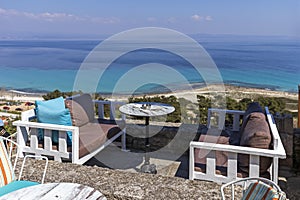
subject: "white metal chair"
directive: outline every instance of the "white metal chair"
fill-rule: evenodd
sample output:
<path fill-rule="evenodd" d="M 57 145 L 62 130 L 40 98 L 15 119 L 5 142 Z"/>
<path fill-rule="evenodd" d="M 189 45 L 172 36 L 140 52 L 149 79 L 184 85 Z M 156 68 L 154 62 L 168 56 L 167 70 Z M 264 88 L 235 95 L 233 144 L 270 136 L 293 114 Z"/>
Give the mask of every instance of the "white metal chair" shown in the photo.
<path fill-rule="evenodd" d="M 41 183 L 44 183 L 44 181 L 48 164 L 48 158 L 44 156 L 40 156 L 26 155 L 23 160 L 18 179 L 15 178 L 15 174 L 16 166 L 17 165 L 20 148 L 17 143 L 10 139 L 0 136 L 0 196 L 4 195 L 8 193 L 22 188 L 31 186 L 39 184 L 38 182 L 34 182 L 25 180 L 21 180 L 22 175 L 25 164 L 27 158 L 31 157 L 43 159 L 46 161 L 44 169 L 42 176 Z"/>
<path fill-rule="evenodd" d="M 261 199 L 268 200 L 282 200 L 286 199 L 286 195 L 285 194 L 276 183 L 268 179 L 262 178 L 255 178 L 251 177 L 253 178 L 245 178 L 229 182 L 221 186 L 221 190 L 222 200 L 225 200 L 225 188 L 231 186 L 231 198 L 234 199 L 235 193 L 235 184 L 241 184 L 243 185 L 243 189 L 242 200 L 263 200 Z"/>

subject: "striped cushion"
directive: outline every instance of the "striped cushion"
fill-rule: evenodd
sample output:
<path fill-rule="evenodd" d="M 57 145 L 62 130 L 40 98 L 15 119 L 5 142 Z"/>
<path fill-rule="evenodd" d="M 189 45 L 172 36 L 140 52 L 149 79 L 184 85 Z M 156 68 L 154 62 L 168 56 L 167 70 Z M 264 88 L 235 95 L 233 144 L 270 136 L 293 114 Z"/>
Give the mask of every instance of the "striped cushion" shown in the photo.
<path fill-rule="evenodd" d="M 279 199 L 279 195 L 277 191 L 275 189 L 268 185 L 262 182 L 254 182 L 256 183 L 251 183 L 245 192 L 242 198 L 242 200 L 252 200 L 256 199 L 263 200 L 277 200 Z"/>
<path fill-rule="evenodd" d="M 0 137 L 0 187 L 1 187 L 8 184 L 14 180 L 14 175 L 12 166 L 11 162 L 8 157 L 8 155 L 4 141 Z"/>

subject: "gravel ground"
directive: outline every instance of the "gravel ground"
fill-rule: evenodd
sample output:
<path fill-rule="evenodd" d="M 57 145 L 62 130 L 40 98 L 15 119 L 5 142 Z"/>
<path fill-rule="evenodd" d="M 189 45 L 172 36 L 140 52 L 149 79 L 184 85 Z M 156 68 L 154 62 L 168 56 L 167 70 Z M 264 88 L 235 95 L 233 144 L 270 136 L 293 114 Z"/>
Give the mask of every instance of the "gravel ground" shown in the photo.
<path fill-rule="evenodd" d="M 53 161 L 49 161 L 49 165 L 47 171 L 45 183 L 54 182 L 72 182 L 87 185 L 96 189 L 103 193 L 108 199 L 178 199 L 220 199 L 220 185 L 211 182 L 201 181 L 193 181 L 176 177 L 170 177 L 158 175 L 124 172 L 124 171 L 108 169 L 95 166 L 85 166 L 68 163 L 60 163 Z M 30 160 L 25 168 L 23 179 L 28 179 L 34 181 L 40 181 L 43 167 L 45 162 L 38 160 Z"/>

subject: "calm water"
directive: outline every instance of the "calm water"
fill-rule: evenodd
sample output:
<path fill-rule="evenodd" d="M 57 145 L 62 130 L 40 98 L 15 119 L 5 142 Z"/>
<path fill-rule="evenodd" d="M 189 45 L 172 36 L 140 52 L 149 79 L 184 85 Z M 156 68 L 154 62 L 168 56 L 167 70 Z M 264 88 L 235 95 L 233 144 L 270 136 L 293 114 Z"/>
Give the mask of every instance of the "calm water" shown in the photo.
<path fill-rule="evenodd" d="M 296 92 L 300 83 L 300 39 L 281 37 L 251 37 L 241 36 L 237 37 L 221 36 L 201 36 L 195 38 L 206 50 L 214 60 L 222 76 L 224 82 L 229 84 L 252 87 L 267 88 L 273 90 L 291 91 Z M 0 41 L 0 86 L 9 89 L 14 89 L 33 92 L 40 91 L 52 91 L 56 89 L 63 91 L 72 91 L 75 78 L 80 65 L 92 49 L 101 42 L 88 40 L 84 41 L 43 40 L 31 41 Z M 188 62 L 172 53 L 155 49 L 143 49 L 143 50 L 131 52 L 120 57 L 114 61 L 107 71 L 102 81 L 97 90 L 101 92 L 111 92 L 115 83 L 127 72 L 137 66 L 149 63 L 157 63 L 171 67 L 176 70 L 181 74 L 191 83 L 198 83 L 203 81 L 201 76 L 195 74 L 195 72 Z M 157 85 L 146 85 L 140 88 L 143 92 L 157 92 L 163 89 Z M 176 84 L 177 81 L 165 74 L 165 84 Z M 152 64 L 149 68 L 155 69 L 155 64 Z"/>

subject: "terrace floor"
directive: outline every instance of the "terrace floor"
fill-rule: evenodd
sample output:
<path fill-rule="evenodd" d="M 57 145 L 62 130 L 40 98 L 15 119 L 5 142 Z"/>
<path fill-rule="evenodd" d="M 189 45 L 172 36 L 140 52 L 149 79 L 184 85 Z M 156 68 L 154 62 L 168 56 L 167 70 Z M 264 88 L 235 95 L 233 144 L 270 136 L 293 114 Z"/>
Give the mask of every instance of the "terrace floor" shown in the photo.
<path fill-rule="evenodd" d="M 136 149 L 133 145 L 129 145 L 129 152 L 124 152 L 120 151 L 120 148 L 109 147 L 100 152 L 97 156 L 88 161 L 85 165 L 90 166 L 96 166 L 106 168 L 115 169 L 127 172 L 132 172 L 141 174 L 139 170 L 144 161 L 144 149 Z M 178 157 L 174 157 L 170 156 L 170 152 L 168 148 L 166 151 L 160 151 L 158 147 L 154 147 L 153 151 L 150 155 L 150 163 L 156 165 L 157 171 L 157 175 L 161 175 L 167 177 L 175 177 L 188 179 L 189 165 L 189 160 L 188 149 Z M 279 166 L 279 185 L 287 194 L 289 199 L 300 199 L 300 191 L 299 187 L 300 183 L 300 172 L 284 166 Z M 152 138 L 152 142 L 156 144 L 156 146 L 165 145 L 169 142 L 163 141 L 173 138 L 170 136 L 166 136 L 173 131 L 174 127 L 163 127 L 158 135 L 159 139 Z M 131 133 L 133 137 L 144 128 L 141 126 L 129 126 L 126 131 Z M 136 146 L 142 146 L 143 140 L 141 138 L 139 142 L 130 140 L 129 138 L 130 144 L 136 144 Z M 205 131 L 205 127 L 198 127 L 198 133 Z M 156 126 L 150 126 L 150 130 L 161 129 Z M 188 145 L 190 140 L 182 141 L 182 145 Z M 186 125 L 183 129 L 188 130 L 189 128 L 193 129 L 194 128 Z M 194 135 L 195 136 L 187 136 L 187 138 L 198 137 Z"/>
<path fill-rule="evenodd" d="M 95 166 L 126 171 L 129 172 L 139 173 L 140 169 L 144 162 L 145 153 L 142 151 L 137 152 L 136 150 L 133 152 L 129 150 L 128 152 L 124 152 L 109 146 L 87 162 L 85 165 L 91 166 Z M 179 177 L 183 178 L 188 179 L 189 161 L 189 156 L 186 152 L 175 160 L 171 160 L 168 152 L 161 152 L 150 155 L 150 163 L 156 165 L 157 174 L 165 176 L 175 177 Z"/>
<path fill-rule="evenodd" d="M 120 169 L 110 169 L 94 157 L 84 165 L 79 165 L 66 162 L 62 163 L 50 161 L 47 172 L 45 182 L 71 182 L 78 183 L 90 186 L 100 191 L 109 199 L 220 199 L 220 185 L 216 183 L 197 180 L 192 181 L 187 179 L 188 175 L 188 156 L 184 155 L 173 163 L 155 158 L 151 161 L 155 161 L 158 167 L 158 174 L 154 174 L 137 173 L 138 165 L 134 168 L 128 168 L 134 164 L 127 161 L 127 165 L 120 166 Z M 300 182 L 300 173 L 287 168 L 280 168 L 280 174 L 279 185 L 286 193 L 290 200 L 296 200 L 300 199 L 300 192 L 299 188 Z M 29 159 L 29 166 L 25 167 L 24 178 L 35 181 L 39 181 L 42 168 L 43 168 L 43 161 Z"/>
<path fill-rule="evenodd" d="M 144 127 L 140 125 L 136 126 L 127 127 L 128 136 L 127 138 L 129 151 L 121 151 L 113 145 L 106 148 L 83 165 L 79 165 L 68 163 L 60 163 L 51 161 L 48 170 L 45 182 L 74 182 L 88 185 L 97 189 L 103 193 L 109 199 L 220 199 L 220 185 L 215 183 L 204 181 L 195 180 L 195 181 L 188 180 L 189 161 L 188 148 L 179 156 L 172 157 L 171 147 L 160 152 L 158 145 L 169 146 L 167 141 L 173 138 L 172 133 L 176 128 L 172 126 L 168 127 L 160 128 L 156 126 L 150 126 L 150 130 L 157 131 L 154 129 L 161 129 L 157 135 L 159 138 L 152 137 L 151 141 L 153 145 L 150 162 L 157 165 L 157 174 L 147 174 L 139 172 L 140 167 L 143 163 L 144 159 L 144 149 L 137 149 L 136 147 L 143 146 L 143 138 L 138 138 L 134 139 L 135 133 L 139 133 Z M 279 174 L 280 178 L 279 183 L 280 187 L 286 192 L 289 199 L 300 199 L 300 173 L 289 168 L 280 166 L 280 170 Z M 28 169 L 26 174 L 31 175 L 30 180 L 40 180 L 35 174 L 40 174 L 39 172 L 41 165 L 39 161 L 33 161 Z M 186 135 L 182 141 L 182 146 L 188 145 L 191 140 L 187 138 L 197 137 L 195 135 Z M 185 126 L 184 129 L 187 133 L 194 131 L 188 131 L 194 127 L 189 126 Z M 203 127 L 198 128 L 200 133 Z"/>
<path fill-rule="evenodd" d="M 94 188 L 98 190 L 107 197 L 108 200 L 113 199 L 113 200 L 118 199 L 167 199 L 220 199 L 220 185 L 211 182 L 201 181 L 193 181 L 186 179 L 174 177 L 141 173 L 134 173 L 122 170 L 116 170 L 101 167 L 93 166 L 80 165 L 69 163 L 61 163 L 50 160 L 47 172 L 45 183 L 62 182 L 69 182 L 83 184 Z M 29 159 L 28 167 L 25 167 L 23 178 L 35 181 L 39 181 L 44 161 Z"/>
<path fill-rule="evenodd" d="M 198 137 L 203 130 L 207 127 L 203 125 L 175 124 L 168 124 L 169 126 L 157 124 L 149 125 L 149 132 L 154 134 L 150 138 L 150 147 L 148 155 L 150 156 L 150 164 L 156 164 L 157 174 L 166 176 L 183 178 L 188 179 L 189 163 L 189 145 L 190 141 Z M 144 125 L 142 120 L 140 124 L 127 124 L 127 151 L 120 151 L 120 143 L 115 143 L 107 147 L 84 165 L 91 166 L 98 166 L 107 168 L 116 169 L 132 172 L 140 172 L 140 169 L 144 162 L 145 156 L 145 138 L 143 137 Z M 180 131 L 181 127 L 184 131 Z M 181 136 L 177 136 L 181 134 Z"/>
<path fill-rule="evenodd" d="M 188 179 L 189 162 L 188 159 L 189 159 L 188 154 L 185 153 L 175 161 L 171 161 L 164 158 L 163 159 L 158 157 L 150 159 L 151 163 L 156 164 L 157 168 L 157 175 L 161 175 L 167 177 L 177 177 L 181 178 Z M 299 187 L 300 183 L 300 173 L 293 170 L 287 167 L 280 167 L 279 176 L 279 184 L 282 190 L 284 190 L 290 200 L 296 200 L 300 199 L 300 191 Z M 130 159 L 122 166 L 114 168 L 127 172 L 133 172 L 138 173 L 140 168 L 142 159 Z M 87 162 L 86 165 L 94 165 L 106 168 L 109 166 L 106 166 L 97 159 L 97 157 L 103 156 L 107 153 L 102 152 L 94 158 Z M 213 199 L 216 197 L 212 197 L 208 199 Z M 139 165 L 131 166 L 135 164 Z M 123 157 L 118 157 L 119 159 Z M 116 155 L 112 156 L 113 157 Z"/>

